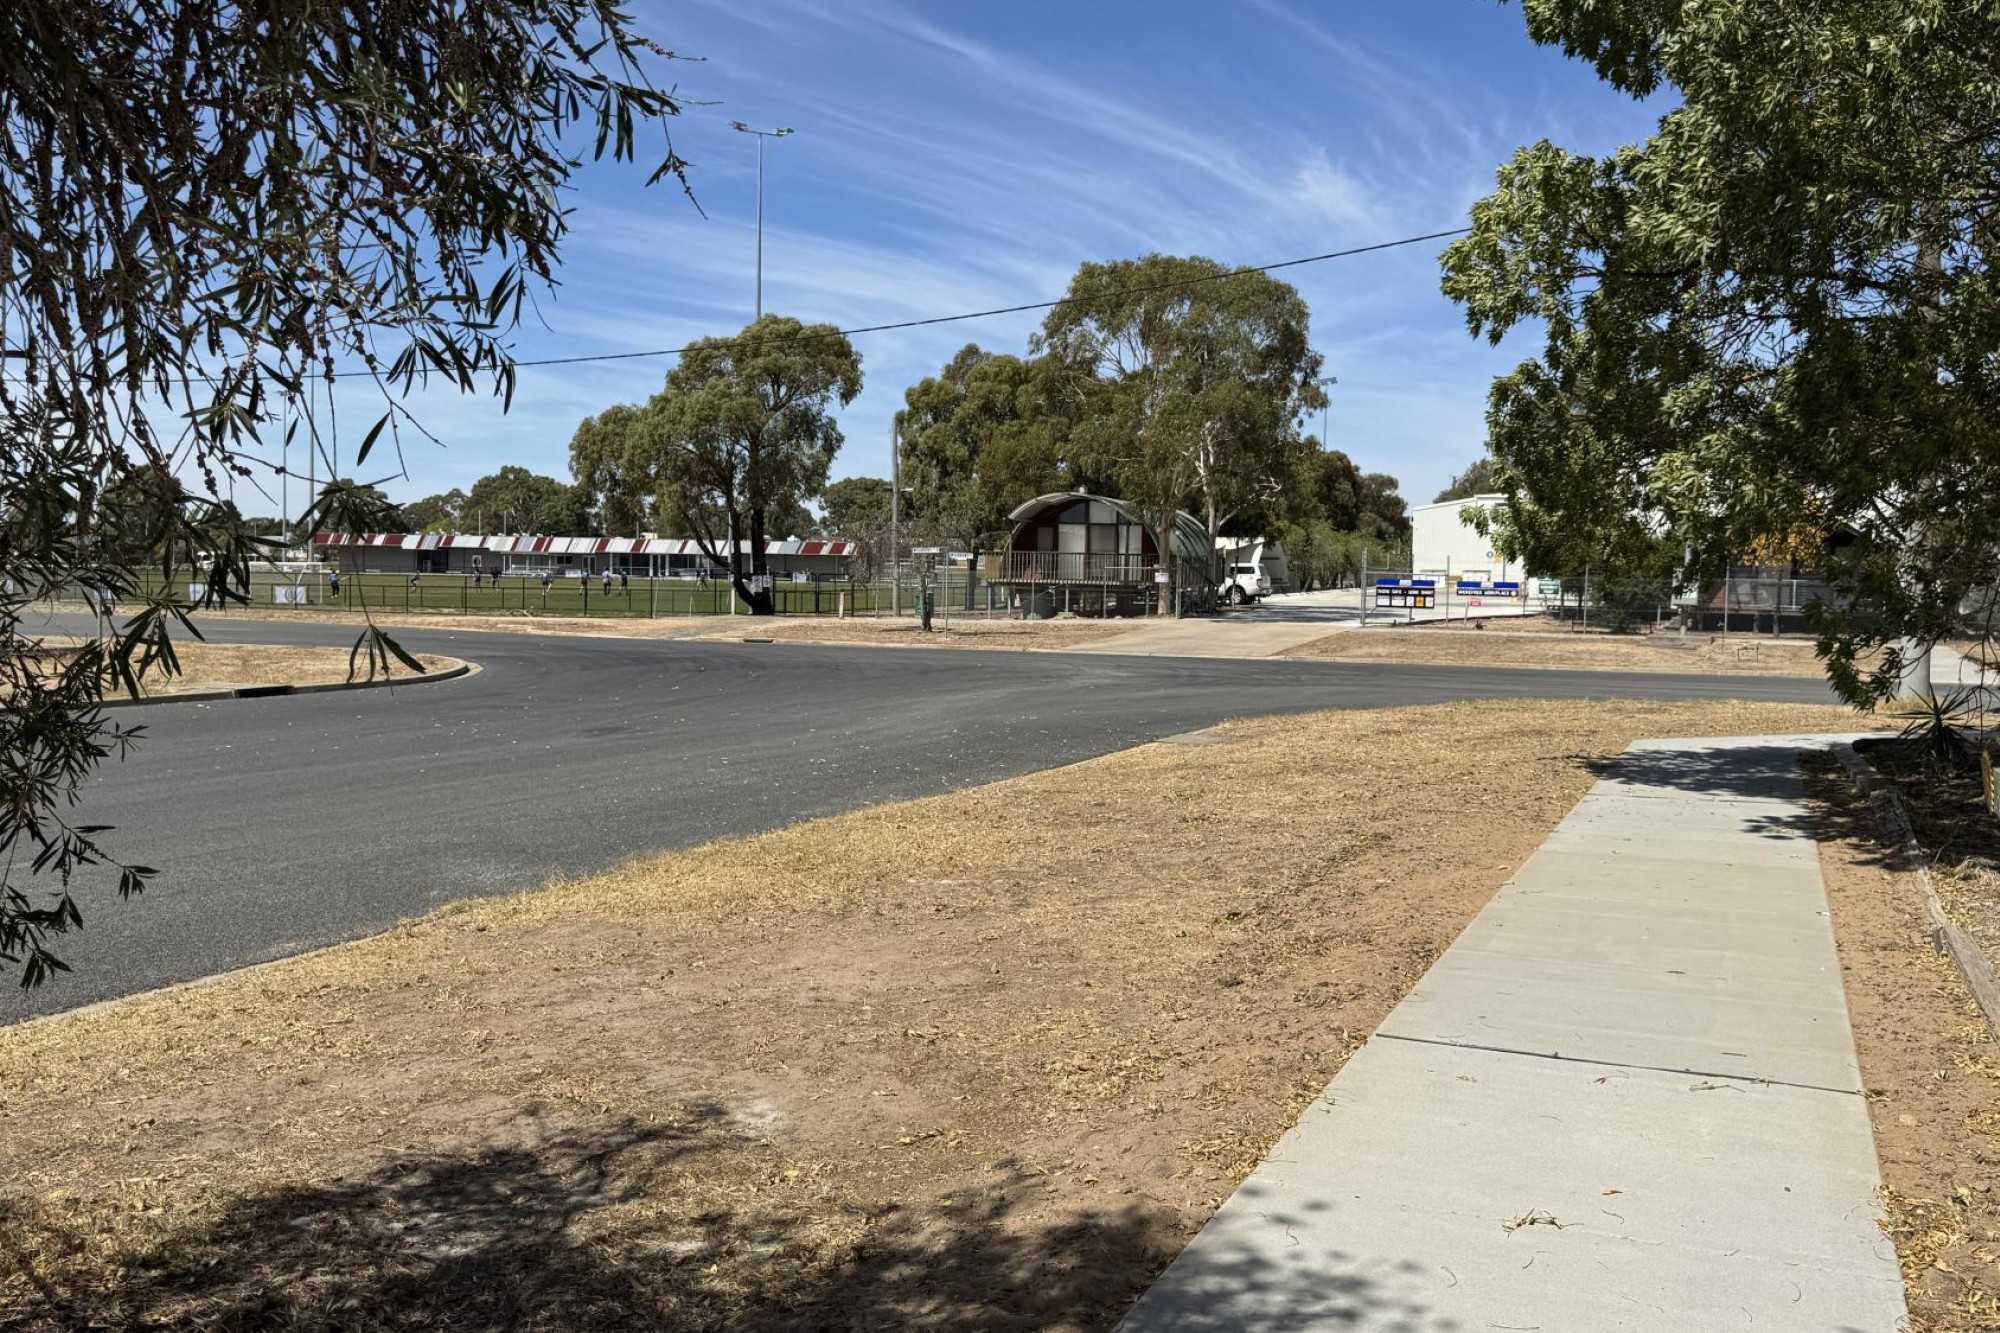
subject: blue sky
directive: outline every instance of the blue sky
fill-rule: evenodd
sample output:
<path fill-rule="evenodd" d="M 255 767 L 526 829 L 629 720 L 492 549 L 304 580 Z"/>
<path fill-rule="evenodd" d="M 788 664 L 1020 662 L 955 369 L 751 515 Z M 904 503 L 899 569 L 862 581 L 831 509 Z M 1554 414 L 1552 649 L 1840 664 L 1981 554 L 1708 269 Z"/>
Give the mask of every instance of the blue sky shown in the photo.
<path fill-rule="evenodd" d="M 1079 262 L 1164 251 L 1253 265 L 1457 226 L 1513 148 L 1542 137 L 1596 153 L 1644 136 L 1657 114 L 1605 89 L 1585 67 L 1527 42 L 1519 9 L 1482 0 L 1041 3 L 972 6 L 839 0 L 706 0 L 638 7 L 645 31 L 699 62 L 674 66 L 682 93 L 699 100 L 672 126 L 702 211 L 668 185 L 642 189 L 643 170 L 595 164 L 581 176 L 562 286 L 515 340 L 521 358 L 669 347 L 747 323 L 753 299 L 755 141 L 728 129 L 731 119 L 796 130 L 766 149 L 765 309 L 851 327 L 1058 297 Z M 1493 349 L 1473 340 L 1437 287 L 1436 244 L 1287 270 L 1312 307 L 1314 339 L 1334 376 L 1329 439 L 1421 503 L 1480 452 L 1488 381 L 1535 349 L 1526 339 Z M 567 478 L 567 442 L 583 415 L 655 392 L 669 362 L 665 358 L 522 370 L 514 409 L 433 389 L 412 404 L 445 447 L 409 441 L 391 496 L 411 500 L 515 463 Z M 887 475 L 889 420 L 904 391 L 968 341 L 1019 353 L 1038 317 L 1022 315 L 860 337 L 867 387 L 840 416 L 846 438 L 836 475 Z M 366 421 L 365 402 L 341 416 Z"/>

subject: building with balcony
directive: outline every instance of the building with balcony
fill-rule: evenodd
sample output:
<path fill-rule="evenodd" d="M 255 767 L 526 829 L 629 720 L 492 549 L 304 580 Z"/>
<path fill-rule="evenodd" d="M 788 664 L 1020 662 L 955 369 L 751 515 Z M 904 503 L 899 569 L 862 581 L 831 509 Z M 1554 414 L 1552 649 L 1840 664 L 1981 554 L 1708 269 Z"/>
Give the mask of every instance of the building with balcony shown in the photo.
<path fill-rule="evenodd" d="M 1220 579 L 1220 557 L 1203 524 L 1185 512 L 1178 513 L 1164 557 L 1145 519 L 1123 501 L 1075 492 L 1045 494 L 1018 507 L 1009 517 L 1015 523 L 1006 548 L 980 558 L 980 578 L 1005 590 L 1010 608 L 1032 619 L 1067 612 L 1085 615 L 1144 615 L 1158 610 L 1160 592 L 1169 585 L 1179 591 L 1184 611 L 1206 611 L 1214 606 Z"/>

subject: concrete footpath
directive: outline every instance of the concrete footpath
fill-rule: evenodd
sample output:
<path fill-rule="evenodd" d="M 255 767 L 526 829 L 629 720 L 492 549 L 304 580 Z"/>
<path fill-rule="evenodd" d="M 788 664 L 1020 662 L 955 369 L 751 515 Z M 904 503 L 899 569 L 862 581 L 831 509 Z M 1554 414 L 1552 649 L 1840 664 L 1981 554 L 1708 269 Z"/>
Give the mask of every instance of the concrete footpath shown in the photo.
<path fill-rule="evenodd" d="M 1823 738 L 1769 737 L 1639 743 L 1620 758 L 1440 959 L 1128 1316 L 1126 1333 L 1178 1330 L 1427 1331 L 1780 1330 L 1786 1333 L 1893 1333 L 1906 1315 L 1895 1251 L 1877 1226 L 1879 1177 L 1814 842 L 1806 828 L 1797 753 Z"/>

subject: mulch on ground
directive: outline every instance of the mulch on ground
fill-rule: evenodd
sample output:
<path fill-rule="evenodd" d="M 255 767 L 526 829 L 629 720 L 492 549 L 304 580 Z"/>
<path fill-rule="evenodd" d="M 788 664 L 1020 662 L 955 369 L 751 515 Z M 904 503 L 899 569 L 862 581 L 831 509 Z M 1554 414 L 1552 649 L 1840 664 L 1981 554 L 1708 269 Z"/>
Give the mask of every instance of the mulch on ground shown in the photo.
<path fill-rule="evenodd" d="M 1949 763 L 1935 763 L 1911 740 L 1862 743 L 1861 752 L 1877 770 L 1894 785 L 1908 815 L 1914 835 L 1930 861 L 1935 886 L 1945 910 L 1980 944 L 1990 960 L 2000 967 L 2000 822 L 1985 810 L 1981 773 L 1975 756 L 1968 750 Z"/>
<path fill-rule="evenodd" d="M 1850 725 L 1843 711 L 1771 704 L 1490 703 L 1228 723 L 1205 745 L 1156 744 L 1042 774 L 629 863 L 613 873 L 450 908 L 381 936 L 204 984 L 0 1032 L 0 1328 L 1104 1328 L 1115 1320 L 1594 779 L 1591 766 L 1637 737 L 1820 730 Z"/>
<path fill-rule="evenodd" d="M 1963 1333 L 2000 1328 L 2000 1051 L 1951 959 L 1930 942 L 1917 876 L 1895 869 L 1872 813 L 1844 775 L 1826 761 L 1815 762 L 1811 776 L 1820 819 L 1821 863 L 1843 970 L 1844 984 L 1884 1182 L 1888 1227 L 1902 1264 L 1914 1333 Z"/>

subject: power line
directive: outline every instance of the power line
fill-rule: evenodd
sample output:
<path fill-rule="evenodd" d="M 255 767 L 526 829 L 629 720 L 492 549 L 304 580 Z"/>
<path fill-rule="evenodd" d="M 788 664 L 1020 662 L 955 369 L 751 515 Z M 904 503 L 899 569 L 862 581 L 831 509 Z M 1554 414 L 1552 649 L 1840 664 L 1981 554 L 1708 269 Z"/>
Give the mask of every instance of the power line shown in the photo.
<path fill-rule="evenodd" d="M 902 330 L 1048 309 L 1111 296 L 1136 295 L 1217 281 L 1252 273 L 1263 273 L 1413 245 L 1469 233 L 1471 227 L 1460 227 L 1410 237 L 1259 265 L 1253 265 L 1187 279 L 1116 289 L 1084 298 L 1064 298 L 911 320 L 771 338 L 747 339 L 739 337 L 699 340 L 709 346 L 747 342 L 781 343 Z M 682 355 L 699 345 L 692 343 L 670 348 L 512 361 L 514 367 L 541 367 Z M 337 371 L 334 377 L 366 377 L 375 373 L 368 371 Z"/>
<path fill-rule="evenodd" d="M 1264 273 L 1414 245 L 1466 234 L 1472 229 L 1465 226 L 1393 240 L 1159 283 L 1120 288 L 1080 298 L 1064 298 L 902 321 L 768 338 L 725 337 L 669 348 L 511 361 L 513 368 L 556 366 L 682 355 L 699 345 L 724 346 L 741 343 L 778 344 L 909 329 L 1043 310 L 1116 296 L 1135 295 L 1203 284 L 1252 273 Z M 371 370 L 347 370 L 325 375 L 307 375 L 305 379 L 378 378 L 382 372 Z M 217 383 L 216 375 L 177 376 L 180 383 Z"/>

